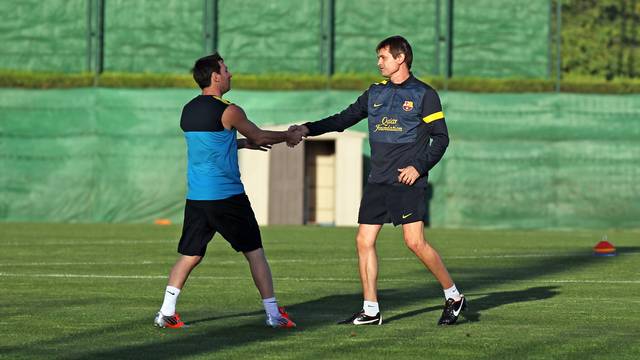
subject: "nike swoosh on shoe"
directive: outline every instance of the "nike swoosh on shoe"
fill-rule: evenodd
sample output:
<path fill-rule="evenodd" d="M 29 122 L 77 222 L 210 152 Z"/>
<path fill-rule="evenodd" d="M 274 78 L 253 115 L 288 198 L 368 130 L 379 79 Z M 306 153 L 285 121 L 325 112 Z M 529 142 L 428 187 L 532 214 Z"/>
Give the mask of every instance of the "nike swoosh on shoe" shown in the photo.
<path fill-rule="evenodd" d="M 462 311 L 465 300 L 463 296 L 461 303 L 460 301 L 460 305 L 456 311 L 454 308 L 453 312 L 454 316 L 458 317 L 461 311 Z"/>

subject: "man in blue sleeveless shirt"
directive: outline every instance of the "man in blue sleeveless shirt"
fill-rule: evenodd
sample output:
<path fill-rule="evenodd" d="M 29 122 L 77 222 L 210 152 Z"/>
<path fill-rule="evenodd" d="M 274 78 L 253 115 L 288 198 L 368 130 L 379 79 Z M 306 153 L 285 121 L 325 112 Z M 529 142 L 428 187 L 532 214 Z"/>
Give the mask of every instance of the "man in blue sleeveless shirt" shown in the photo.
<path fill-rule="evenodd" d="M 292 147 L 301 141 L 301 133 L 291 131 L 267 131 L 259 128 L 247 118 L 242 108 L 222 98 L 223 94 L 230 90 L 232 76 L 220 55 L 217 53 L 197 60 L 193 69 L 193 77 L 202 90 L 201 94 L 184 106 L 180 124 L 187 142 L 188 168 L 187 174 L 188 186 L 182 234 L 177 250 L 181 255 L 171 270 L 162 306 L 153 323 L 159 327 L 179 328 L 185 326 L 175 309 L 178 296 L 190 273 L 202 260 L 209 242 L 216 232 L 220 233 L 236 251 L 242 252 L 248 261 L 253 279 L 262 298 L 266 314 L 266 324 L 275 328 L 290 328 L 296 326 L 284 309 L 276 303 L 270 269 L 262 247 L 260 231 L 240 178 L 237 149 L 242 148 L 266 150 L 273 144 L 285 142 Z M 236 140 L 237 131 L 247 138 Z"/>
<path fill-rule="evenodd" d="M 466 299 L 457 289 L 438 253 L 424 238 L 424 217 L 426 210 L 425 190 L 429 170 L 437 164 L 444 154 L 449 142 L 448 133 L 439 97 L 434 89 L 414 77 L 410 70 L 413 56 L 410 44 L 402 36 L 393 36 L 382 41 L 377 45 L 378 66 L 381 73 L 387 80 L 372 85 L 352 104 L 342 112 L 318 121 L 290 127 L 290 130 L 300 131 L 306 136 L 314 136 L 333 131 L 341 131 L 368 117 L 369 137 L 371 149 L 371 169 L 361 202 L 358 221 L 359 225 L 356 241 L 364 300 L 362 310 L 340 323 L 344 324 L 365 325 L 383 324 L 377 297 L 377 281 L 378 267 L 375 243 L 382 224 L 390 222 L 402 226 L 405 244 L 431 272 L 443 287 L 445 298 L 444 310 L 438 322 L 439 326 L 455 324 L 460 313 L 466 306 Z"/>

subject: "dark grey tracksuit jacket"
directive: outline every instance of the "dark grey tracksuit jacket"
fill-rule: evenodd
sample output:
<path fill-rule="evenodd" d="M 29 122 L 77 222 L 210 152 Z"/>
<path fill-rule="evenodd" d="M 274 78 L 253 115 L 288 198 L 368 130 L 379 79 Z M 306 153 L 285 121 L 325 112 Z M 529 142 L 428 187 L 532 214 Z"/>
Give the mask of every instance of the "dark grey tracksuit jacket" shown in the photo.
<path fill-rule="evenodd" d="M 398 169 L 413 165 L 421 176 L 413 186 L 423 187 L 427 185 L 428 171 L 435 166 L 444 154 L 449 142 L 448 132 L 439 97 L 435 90 L 412 75 L 402 84 L 394 84 L 389 81 L 372 84 L 356 101 L 341 112 L 318 121 L 306 123 L 310 137 L 333 131 L 342 131 L 368 117 L 369 140 L 371 149 L 371 171 L 368 178 L 368 183 L 402 185 L 398 181 Z"/>

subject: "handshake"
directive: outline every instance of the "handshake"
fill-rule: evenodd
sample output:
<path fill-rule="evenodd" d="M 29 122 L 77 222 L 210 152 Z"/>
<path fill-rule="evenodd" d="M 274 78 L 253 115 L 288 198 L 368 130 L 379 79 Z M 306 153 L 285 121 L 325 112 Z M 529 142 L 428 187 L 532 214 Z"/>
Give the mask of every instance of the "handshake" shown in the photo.
<path fill-rule="evenodd" d="M 304 137 L 306 137 L 310 130 L 304 125 L 291 125 L 286 132 L 286 145 L 292 148 L 301 142 Z"/>

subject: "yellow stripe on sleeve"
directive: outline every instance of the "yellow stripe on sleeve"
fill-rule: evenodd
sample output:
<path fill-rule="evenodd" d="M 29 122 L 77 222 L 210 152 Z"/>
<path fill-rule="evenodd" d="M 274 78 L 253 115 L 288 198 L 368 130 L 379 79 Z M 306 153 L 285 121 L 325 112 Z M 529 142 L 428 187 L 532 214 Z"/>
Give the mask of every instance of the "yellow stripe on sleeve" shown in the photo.
<path fill-rule="evenodd" d="M 214 98 L 224 103 L 224 104 L 229 105 L 233 103 L 229 101 L 221 97 L 220 97 L 213 95 L 212 95 Z"/>
<path fill-rule="evenodd" d="M 425 123 L 429 123 L 444 118 L 444 113 L 441 111 L 440 111 L 427 116 L 423 118 L 423 120 Z"/>

